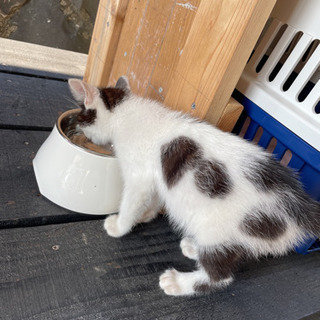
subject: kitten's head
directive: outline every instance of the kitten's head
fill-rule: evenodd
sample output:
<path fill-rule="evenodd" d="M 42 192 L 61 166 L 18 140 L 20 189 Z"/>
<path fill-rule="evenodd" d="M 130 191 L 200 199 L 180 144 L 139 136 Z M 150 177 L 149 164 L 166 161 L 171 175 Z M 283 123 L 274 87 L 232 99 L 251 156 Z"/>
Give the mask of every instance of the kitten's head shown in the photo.
<path fill-rule="evenodd" d="M 70 79 L 68 80 L 70 90 L 75 99 L 78 103 L 82 110 L 80 112 L 77 117 L 77 121 L 81 130 L 83 131 L 86 136 L 96 144 L 105 145 L 110 138 L 108 136 L 108 130 L 113 113 L 116 107 L 120 105 L 128 96 L 130 92 L 130 89 L 128 81 L 126 77 L 120 77 L 115 87 L 98 88 L 79 79 Z"/>

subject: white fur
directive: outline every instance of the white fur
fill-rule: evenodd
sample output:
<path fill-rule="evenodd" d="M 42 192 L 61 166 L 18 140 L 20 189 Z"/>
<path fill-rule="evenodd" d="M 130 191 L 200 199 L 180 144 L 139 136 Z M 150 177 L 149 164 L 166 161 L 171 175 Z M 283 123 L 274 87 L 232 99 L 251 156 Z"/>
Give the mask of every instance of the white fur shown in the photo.
<path fill-rule="evenodd" d="M 200 268 L 196 271 L 192 272 L 179 272 L 174 269 L 168 269 L 161 275 L 159 280 L 159 284 L 166 294 L 171 295 L 177 296 L 182 295 L 191 295 L 196 293 L 195 289 L 195 285 L 207 284 L 210 280 L 206 272 Z M 232 277 L 225 279 L 220 281 L 213 284 L 214 288 L 222 288 L 229 285 L 233 281 Z"/>
<path fill-rule="evenodd" d="M 190 259 L 197 260 L 198 260 L 198 254 L 197 247 L 192 238 L 190 238 L 186 237 L 182 239 L 180 243 L 180 247 L 183 254 L 185 256 Z"/>
<path fill-rule="evenodd" d="M 183 229 L 183 233 L 194 238 L 199 246 L 213 246 L 237 239 L 245 245 L 257 250 L 257 255 L 264 249 L 265 241 L 246 236 L 237 227 L 251 208 L 259 206 L 265 207 L 270 203 L 274 203 L 274 195 L 256 190 L 254 186 L 243 177 L 240 166 L 244 162 L 249 162 L 253 153 L 257 156 L 262 158 L 266 156 L 262 150 L 230 134 L 224 133 L 205 123 L 198 122 L 178 112 L 171 111 L 156 102 L 132 95 L 110 113 L 99 98 L 95 105 L 98 115 L 95 125 L 83 128 L 85 134 L 97 144 L 104 144 L 112 140 L 121 165 L 125 186 L 123 198 L 117 223 L 121 231 L 119 236 L 129 232 L 136 223 L 152 204 L 152 199 L 158 194 L 165 204 L 171 220 L 178 228 Z M 176 186 L 169 190 L 162 176 L 161 156 L 160 152 L 161 146 L 182 135 L 189 137 L 201 145 L 205 151 L 205 157 L 219 160 L 226 165 L 235 185 L 232 192 L 228 197 L 228 201 L 219 198 L 213 199 L 208 197 L 195 188 L 192 170 L 186 172 Z M 292 235 L 288 235 L 279 248 L 279 241 L 275 250 L 281 252 L 286 251 L 291 238 L 296 239 L 298 231 L 294 231 Z"/>
<path fill-rule="evenodd" d="M 279 239 L 267 241 L 247 235 L 240 230 L 239 225 L 252 207 L 265 207 L 274 205 L 276 195 L 271 192 L 258 191 L 243 175 L 240 164 L 246 163 L 250 165 L 252 153 L 257 160 L 267 157 L 265 151 L 231 134 L 222 132 L 210 125 L 193 119 L 179 112 L 171 111 L 157 102 L 141 98 L 131 94 L 123 102 L 110 112 L 98 96 L 86 108 L 97 109 L 97 118 L 94 125 L 83 127 L 84 134 L 95 143 L 102 145 L 113 142 L 116 154 L 119 159 L 125 185 L 119 214 L 107 218 L 104 227 L 110 236 L 119 237 L 131 231 L 135 224 L 145 220 L 149 221 L 154 217 L 162 205 L 165 205 L 171 221 L 184 235 L 194 240 L 182 240 L 181 247 L 186 257 L 197 259 L 197 248 L 210 248 L 221 244 L 236 243 L 250 250 L 256 256 L 269 253 L 282 254 L 303 238 L 303 234 L 288 217 L 289 230 Z M 163 178 L 161 160 L 161 146 L 180 136 L 186 136 L 200 144 L 204 152 L 204 157 L 218 160 L 226 166 L 234 184 L 231 194 L 225 199 L 219 198 L 210 198 L 196 189 L 194 181 L 194 172 L 190 170 L 186 172 L 176 185 L 169 189 Z M 208 280 L 205 272 L 201 269 L 191 273 L 180 273 L 175 270 L 168 270 L 160 277 L 160 285 L 166 293 L 176 295 L 194 293 L 194 283 Z M 224 285 L 232 280 L 226 279 Z"/>

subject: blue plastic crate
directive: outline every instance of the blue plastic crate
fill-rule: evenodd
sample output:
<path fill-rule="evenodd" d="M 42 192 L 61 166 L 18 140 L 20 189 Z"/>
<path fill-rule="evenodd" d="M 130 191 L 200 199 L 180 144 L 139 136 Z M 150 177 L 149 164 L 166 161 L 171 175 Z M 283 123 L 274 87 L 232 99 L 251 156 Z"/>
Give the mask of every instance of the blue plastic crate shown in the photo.
<path fill-rule="evenodd" d="M 235 129 L 235 133 L 239 134 L 246 120 L 249 116 L 250 122 L 244 134 L 244 138 L 251 141 L 256 139 L 258 131 L 260 131 L 257 143 L 266 150 L 272 140 L 276 140 L 276 145 L 273 151 L 277 159 L 281 160 L 289 149 L 292 156 L 288 164 L 292 168 L 299 172 L 304 188 L 309 195 L 320 202 L 320 152 L 316 150 L 268 114 L 237 90 L 234 90 L 233 97 L 243 105 L 245 110 L 244 114 L 241 118 Z M 312 238 L 296 248 L 296 252 L 303 254 L 320 250 L 320 241 L 316 238 Z"/>

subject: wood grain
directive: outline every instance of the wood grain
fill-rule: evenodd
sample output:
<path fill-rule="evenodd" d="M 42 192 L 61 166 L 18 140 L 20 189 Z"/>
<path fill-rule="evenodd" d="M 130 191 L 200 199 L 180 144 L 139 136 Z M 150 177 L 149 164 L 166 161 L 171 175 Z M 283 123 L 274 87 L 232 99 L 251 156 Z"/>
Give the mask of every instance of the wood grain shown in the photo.
<path fill-rule="evenodd" d="M 252 1 L 243 1 L 240 10 L 237 10 L 237 18 L 229 27 L 232 32 L 228 33 L 228 40 L 225 47 L 221 50 L 227 54 L 226 50 L 231 50 L 232 54 L 228 63 L 224 65 L 224 70 L 223 74 L 219 74 L 219 85 L 217 89 L 214 93 L 207 111 L 205 117 L 206 120 L 216 125 L 223 109 L 221 106 L 226 105 L 236 85 L 247 62 L 258 38 L 277 0 L 254 0 Z M 221 60 L 224 53 L 221 53 L 220 59 L 220 63 L 224 63 Z M 243 22 L 241 24 L 237 24 L 239 20 Z M 210 86 L 210 84 L 206 82 L 206 87 Z"/>
<path fill-rule="evenodd" d="M 134 55 L 128 71 L 128 77 L 131 85 L 132 91 L 141 96 L 145 96 L 153 70 L 158 58 L 161 47 L 165 37 L 173 6 L 172 1 L 163 1 L 151 0 L 147 6 L 143 22 L 141 25 L 139 37 L 135 46 Z"/>
<path fill-rule="evenodd" d="M 102 221 L 93 221 L 45 226 L 34 228 L 19 228 L 0 231 L 0 293 L 1 313 L 3 319 L 106 319 L 110 320 L 129 319 L 170 319 L 241 320 L 246 319 L 285 320 L 299 319 L 304 316 L 319 311 L 319 270 L 320 256 L 316 254 L 305 256 L 294 255 L 277 259 L 270 259 L 246 264 L 236 275 L 236 281 L 229 287 L 206 296 L 186 297 L 175 298 L 165 295 L 158 286 L 158 278 L 165 269 L 173 267 L 179 270 L 190 271 L 194 269 L 196 263 L 182 256 L 179 246 L 179 239 L 169 228 L 166 219 L 160 217 L 151 223 L 135 228 L 132 233 L 120 239 L 109 238 L 102 227 Z"/>
<path fill-rule="evenodd" d="M 165 98 L 165 103 L 175 109 L 183 110 L 201 118 L 205 118 L 210 122 L 216 124 L 220 117 L 240 76 L 252 49 L 275 2 L 274 0 L 268 1 L 255 0 L 249 1 L 220 0 L 215 2 L 201 1 L 199 6 L 181 56 L 169 86 L 170 88 Z M 253 28 L 252 21 L 258 22 Z M 196 107 L 191 109 L 192 103 Z"/>
<path fill-rule="evenodd" d="M 150 0 L 133 0 L 129 2 L 127 12 L 118 44 L 113 66 L 111 70 L 111 74 L 109 75 L 108 82 L 109 85 L 114 85 L 119 77 L 123 75 L 129 75 L 129 69 L 133 59 L 135 52 L 136 45 L 140 35 L 141 25 L 144 21 L 144 19 L 146 8 Z"/>
<path fill-rule="evenodd" d="M 1 97 L 0 120 L 0 127 L 13 126 L 24 126 L 42 129 L 43 128 L 49 130 L 53 127 L 59 115 L 66 110 L 76 108 L 72 101 L 74 101 L 70 93 L 67 82 L 63 81 L 59 81 L 26 76 L 8 74 L 0 72 L 0 93 Z"/>
<path fill-rule="evenodd" d="M 81 53 L 38 45 L 4 38 L 0 38 L 1 57 L 0 60 L 0 71 L 18 72 L 34 76 L 48 77 L 66 80 L 64 79 L 73 77 L 82 78 L 86 67 L 87 55 Z"/>
<path fill-rule="evenodd" d="M 228 103 L 223 112 L 220 118 L 217 123 L 217 127 L 221 130 L 226 132 L 230 132 L 232 131 L 242 112 L 244 108 L 243 107 L 240 103 L 233 98 L 231 98 Z"/>
<path fill-rule="evenodd" d="M 121 32 L 123 23 L 129 0 L 101 0 L 99 4 L 97 15 L 90 46 L 84 79 L 87 82 L 97 86 L 107 86 L 109 78 Z"/>
<path fill-rule="evenodd" d="M 89 54 L 89 66 L 86 78 L 98 85 L 113 85 L 119 76 L 127 75 L 134 93 L 161 101 L 171 108 L 184 111 L 215 124 L 219 121 L 230 98 L 236 84 L 264 25 L 274 5 L 276 0 L 221 0 L 211 1 L 191 0 L 187 2 L 168 0 L 163 1 L 149 0 L 132 0 L 128 5 L 120 36 L 116 33 L 115 38 L 120 40 L 111 47 L 92 44 L 92 50 Z M 90 64 L 94 59 L 99 60 L 96 65 L 106 66 L 103 79 L 91 71 Z M 97 39 L 103 38 L 103 16 L 98 15 L 95 31 Z M 111 69 L 108 48 L 112 50 L 113 64 Z M 114 55 L 114 48 L 118 49 Z"/>
<path fill-rule="evenodd" d="M 141 96 L 147 96 L 148 88 L 152 74 L 158 59 L 163 42 L 166 37 L 168 27 L 170 23 L 174 4 L 172 1 L 162 1 L 151 0 L 147 1 L 142 1 L 135 4 L 135 0 L 128 8 L 126 19 L 124 25 L 122 34 L 118 45 L 118 49 L 109 82 L 114 84 L 118 77 L 125 74 L 129 79 L 132 91 Z"/>
<path fill-rule="evenodd" d="M 177 66 L 180 57 L 183 53 L 184 48 L 187 38 L 198 8 L 200 0 L 193 0 L 188 2 L 187 6 L 182 3 L 176 3 L 173 8 L 173 12 L 169 22 L 162 46 L 151 77 L 150 83 L 150 87 L 155 89 L 158 93 L 159 98 L 163 101 L 166 96 L 169 89 L 170 80 Z M 149 97 L 148 92 L 146 97 Z"/>

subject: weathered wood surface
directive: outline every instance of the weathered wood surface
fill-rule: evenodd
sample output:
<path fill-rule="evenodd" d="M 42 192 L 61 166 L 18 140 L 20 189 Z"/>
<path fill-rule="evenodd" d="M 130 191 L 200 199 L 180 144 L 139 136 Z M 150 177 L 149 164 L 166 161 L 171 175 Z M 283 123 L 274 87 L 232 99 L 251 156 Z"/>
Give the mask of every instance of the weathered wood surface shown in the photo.
<path fill-rule="evenodd" d="M 0 72 L 0 96 L 1 100 L 0 115 L 0 127 L 9 126 L 22 126 L 27 127 L 44 128 L 48 130 L 53 127 L 59 115 L 65 111 L 76 107 L 69 100 L 73 100 L 68 88 L 67 81 L 62 81 L 52 80 L 20 75 L 9 74 Z"/>
<path fill-rule="evenodd" d="M 84 79 L 95 85 L 113 85 L 120 75 L 127 75 L 133 92 L 142 96 L 163 101 L 168 107 L 190 113 L 199 118 L 203 118 L 216 125 L 222 115 L 236 84 L 276 0 L 238 0 L 219 0 L 211 1 L 191 0 L 187 2 L 168 0 L 159 1 L 139 0 L 113 0 L 111 1 L 101 1 L 97 17 Z"/>
<path fill-rule="evenodd" d="M 87 55 L 70 51 L 54 48 L 3 38 L 0 38 L 1 57 L 0 62 L 0 71 L 17 72 L 33 75 L 63 79 L 67 77 L 83 77 L 87 59 Z"/>
<path fill-rule="evenodd" d="M 178 298 L 166 296 L 158 286 L 158 276 L 169 267 L 174 267 L 180 270 L 192 270 L 194 263 L 181 255 L 177 236 L 171 232 L 165 218 L 161 217 L 150 224 L 139 226 L 130 234 L 121 239 L 110 238 L 102 229 L 102 221 L 92 221 L 28 228 L 20 228 L 0 231 L 0 295 L 1 319 L 137 319 L 189 319 L 246 320 L 250 319 L 277 320 L 295 320 L 319 311 L 320 255 L 316 254 L 305 256 L 294 255 L 282 258 L 249 263 L 236 274 L 237 281 L 228 288 L 203 297 L 182 297 Z"/>
<path fill-rule="evenodd" d="M 124 19 L 129 1 L 127 0 L 100 0 L 96 20 L 91 42 L 84 79 L 94 85 L 106 85 L 105 80 L 109 77 L 114 61 L 114 57 L 116 52 L 119 39 L 122 29 Z"/>

